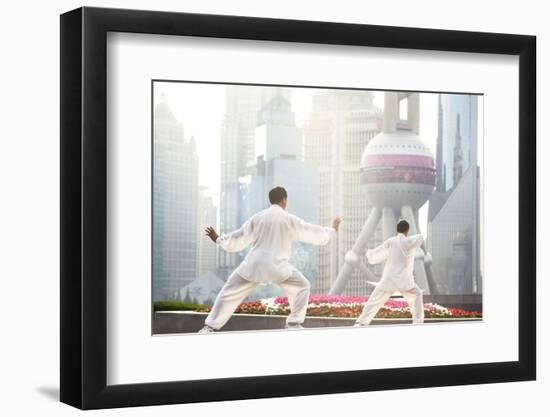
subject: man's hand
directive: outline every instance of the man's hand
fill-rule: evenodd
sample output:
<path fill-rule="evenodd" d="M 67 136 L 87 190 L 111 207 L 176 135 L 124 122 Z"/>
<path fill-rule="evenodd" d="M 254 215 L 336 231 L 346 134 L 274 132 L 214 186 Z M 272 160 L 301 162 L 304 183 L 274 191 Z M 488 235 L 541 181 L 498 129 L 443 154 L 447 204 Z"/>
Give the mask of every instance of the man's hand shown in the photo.
<path fill-rule="evenodd" d="M 211 240 L 215 243 L 216 243 L 216 241 L 219 236 L 213 227 L 210 226 L 205 229 L 206 236 L 210 237 Z"/>
<path fill-rule="evenodd" d="M 340 223 L 341 223 L 342 219 L 340 217 L 336 217 L 333 221 L 332 223 L 332 227 L 337 231 L 338 231 Z"/>

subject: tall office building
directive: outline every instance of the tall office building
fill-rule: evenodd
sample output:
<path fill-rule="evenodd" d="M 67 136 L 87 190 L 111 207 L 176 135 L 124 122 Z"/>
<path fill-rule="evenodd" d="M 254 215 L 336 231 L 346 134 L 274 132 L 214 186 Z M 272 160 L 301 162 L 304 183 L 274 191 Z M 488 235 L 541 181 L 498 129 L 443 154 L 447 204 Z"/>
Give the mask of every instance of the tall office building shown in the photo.
<path fill-rule="evenodd" d="M 438 177 L 438 191 L 446 191 L 452 188 L 460 179 L 470 166 L 478 164 L 477 158 L 478 104 L 478 97 L 474 95 L 439 94 L 439 123 L 436 154 L 437 159 Z"/>
<path fill-rule="evenodd" d="M 327 90 L 314 93 L 312 100 L 312 111 L 304 125 L 304 159 L 317 165 L 319 173 L 318 194 L 318 224 L 329 225 L 335 216 L 341 216 L 344 220 L 341 224 L 337 239 L 328 245 L 318 248 L 318 273 L 313 291 L 317 293 L 328 293 L 341 265 L 345 254 L 352 247 L 364 224 L 372 207 L 367 200 L 360 179 L 360 159 L 366 145 L 382 128 L 382 111 L 373 104 L 374 95 L 369 91 Z M 359 271 L 355 271 L 346 288 L 346 293 L 352 295 L 367 295 L 372 288 L 368 286 L 366 279 Z M 369 243 L 369 248 L 381 243 L 381 231 L 377 230 Z M 376 275 L 380 273 L 380 266 L 370 267 Z"/>
<path fill-rule="evenodd" d="M 432 255 L 433 261 L 432 268 L 437 285 L 437 291 L 442 294 L 481 294 L 480 235 L 480 183 L 478 155 L 478 96 L 471 95 L 441 94 L 439 98 L 439 122 L 436 155 L 436 167 L 437 171 L 436 190 L 429 201 L 428 220 L 428 248 Z"/>
<path fill-rule="evenodd" d="M 276 186 L 282 186 L 287 190 L 288 196 L 287 211 L 298 216 L 308 222 L 317 223 L 318 209 L 318 174 L 314 164 L 303 160 L 302 141 L 302 132 L 297 128 L 289 100 L 281 94 L 271 99 L 262 109 L 259 114 L 259 123 L 255 130 L 255 163 L 250 166 L 252 173 L 240 178 L 241 199 L 240 224 L 244 223 L 251 215 L 270 206 L 267 193 Z M 299 242 L 293 242 L 293 252 L 290 262 L 300 270 L 313 285 L 317 275 L 317 247 Z"/>
<path fill-rule="evenodd" d="M 217 208 L 214 204 L 213 198 L 205 194 L 205 187 L 200 187 L 198 198 L 197 231 L 197 258 L 196 262 L 197 266 L 197 276 L 199 277 L 203 276 L 206 272 L 215 273 L 216 271 L 216 246 L 205 234 L 204 230 L 209 226 L 216 227 L 217 221 Z"/>
<path fill-rule="evenodd" d="M 220 192 L 219 213 L 220 222 L 219 227 L 221 233 L 226 233 L 234 230 L 240 226 L 239 221 L 240 199 L 238 178 L 249 173 L 254 163 L 254 137 L 260 110 L 272 98 L 279 93 L 290 100 L 290 90 L 276 87 L 267 87 L 232 85 L 226 87 L 226 105 L 224 117 L 221 128 Z M 218 251 L 218 276 L 225 280 L 240 262 L 236 254 L 222 251 Z"/>
<path fill-rule="evenodd" d="M 196 251 L 198 179 L 198 160 L 194 139 L 185 139 L 183 125 L 178 121 L 165 101 L 161 101 L 154 110 L 153 187 L 153 300 L 171 299 L 177 297 L 179 289 L 191 282 L 196 276 Z"/>

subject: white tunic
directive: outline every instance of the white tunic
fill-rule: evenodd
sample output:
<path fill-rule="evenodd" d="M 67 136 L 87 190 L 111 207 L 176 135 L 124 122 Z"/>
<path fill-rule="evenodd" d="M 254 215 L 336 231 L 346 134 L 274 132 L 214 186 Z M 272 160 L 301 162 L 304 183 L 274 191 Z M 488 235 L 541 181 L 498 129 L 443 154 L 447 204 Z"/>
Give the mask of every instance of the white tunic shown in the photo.
<path fill-rule="evenodd" d="M 277 204 L 273 204 L 269 207 L 255 214 L 236 231 L 218 237 L 216 242 L 220 247 L 229 252 L 238 252 L 243 250 L 252 243 L 251 249 L 235 271 L 242 277 L 250 281 L 263 283 L 284 281 L 291 276 L 294 266 L 289 263 L 292 241 L 298 241 L 318 245 L 324 245 L 328 243 L 331 237 L 336 231 L 331 227 L 324 227 L 309 223 L 290 213 Z"/>
<path fill-rule="evenodd" d="M 419 234 L 408 237 L 399 232 L 397 235 L 388 239 L 379 246 L 373 249 L 367 251 L 367 258 L 370 264 L 375 264 L 386 261 L 382 276 L 377 286 L 382 289 L 390 291 L 397 290 L 408 290 L 414 287 L 415 283 L 413 274 L 416 250 L 422 245 L 424 240 L 423 236 Z"/>

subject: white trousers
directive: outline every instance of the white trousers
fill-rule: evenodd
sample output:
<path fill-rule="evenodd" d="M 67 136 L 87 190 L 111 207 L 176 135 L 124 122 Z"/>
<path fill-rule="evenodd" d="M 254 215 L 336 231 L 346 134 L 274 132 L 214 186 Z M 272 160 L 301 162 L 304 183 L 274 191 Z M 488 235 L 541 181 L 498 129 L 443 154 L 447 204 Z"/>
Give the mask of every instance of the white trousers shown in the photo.
<path fill-rule="evenodd" d="M 205 324 L 214 329 L 218 330 L 224 326 L 239 305 L 256 287 L 259 283 L 246 280 L 233 271 L 217 296 L 211 311 L 205 320 Z M 299 271 L 294 270 L 293 274 L 287 279 L 281 282 L 277 283 L 283 290 L 288 298 L 290 308 L 291 312 L 286 321 L 287 324 L 300 324 L 304 322 L 308 304 L 310 291 L 310 283 Z"/>
<path fill-rule="evenodd" d="M 378 311 L 392 295 L 394 291 L 384 290 L 377 286 L 366 303 L 361 314 L 357 320 L 357 323 L 368 326 Z M 401 291 L 400 292 L 406 300 L 410 308 L 413 320 L 413 324 L 422 324 L 424 320 L 423 291 L 415 283 L 415 286 L 409 290 Z"/>

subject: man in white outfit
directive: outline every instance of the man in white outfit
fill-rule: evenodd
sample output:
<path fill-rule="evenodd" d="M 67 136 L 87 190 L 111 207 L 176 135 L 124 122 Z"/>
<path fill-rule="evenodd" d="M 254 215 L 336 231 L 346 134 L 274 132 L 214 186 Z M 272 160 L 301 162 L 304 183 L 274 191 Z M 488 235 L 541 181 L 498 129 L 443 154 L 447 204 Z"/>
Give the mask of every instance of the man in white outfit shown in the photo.
<path fill-rule="evenodd" d="M 424 320 L 423 291 L 414 281 L 413 273 L 416 251 L 422 244 L 424 240 L 421 234 L 408 237 L 409 225 L 406 220 L 400 220 L 397 225 L 397 235 L 388 239 L 379 246 L 367 252 L 367 259 L 371 265 L 386 261 L 382 276 L 365 305 L 363 310 L 356 322 L 355 326 L 368 326 L 378 311 L 392 295 L 395 291 L 399 291 L 409 304 L 414 324 L 422 324 Z"/>
<path fill-rule="evenodd" d="M 245 258 L 230 276 L 218 295 L 210 312 L 205 321 L 205 325 L 198 333 L 210 333 L 222 328 L 242 301 L 261 283 L 277 283 L 287 295 L 291 312 L 286 321 L 286 328 L 301 328 L 305 318 L 310 292 L 310 282 L 289 262 L 292 240 L 318 245 L 325 245 L 338 230 L 341 219 L 335 218 L 331 227 L 324 227 L 308 223 L 296 216 L 287 212 L 287 191 L 281 187 L 276 187 L 269 192 L 270 207 L 255 214 L 237 230 L 220 237 L 212 227 L 205 228 L 206 235 L 227 252 L 236 252 L 244 250 L 248 245 L 253 245 Z"/>

